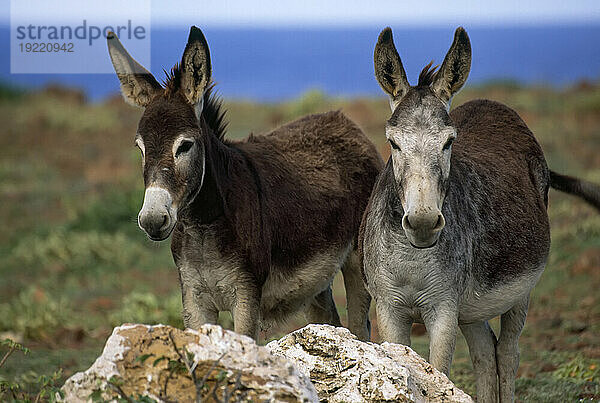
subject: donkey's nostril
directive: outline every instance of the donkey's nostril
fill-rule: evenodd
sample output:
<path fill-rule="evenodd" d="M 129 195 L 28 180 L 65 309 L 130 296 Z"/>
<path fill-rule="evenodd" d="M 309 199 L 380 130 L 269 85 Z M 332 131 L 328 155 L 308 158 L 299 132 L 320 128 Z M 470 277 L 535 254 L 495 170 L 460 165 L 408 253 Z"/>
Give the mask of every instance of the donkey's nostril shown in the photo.
<path fill-rule="evenodd" d="M 156 236 L 163 232 L 170 226 L 171 222 L 170 216 L 167 212 L 163 213 L 155 212 L 154 214 L 145 212 L 139 213 L 139 224 L 141 228 L 145 230 L 148 234 L 152 236 Z"/>
<path fill-rule="evenodd" d="M 169 217 L 166 213 L 162 215 L 162 223 L 160 227 L 161 229 L 168 225 Z"/>
<path fill-rule="evenodd" d="M 414 230 L 414 228 L 410 222 L 408 214 L 405 214 L 402 221 L 402 226 L 403 226 L 405 230 Z"/>
<path fill-rule="evenodd" d="M 445 220 L 442 214 L 440 213 L 438 216 L 438 218 L 435 226 L 433 230 L 436 231 L 440 231 L 444 228 L 445 224 Z"/>

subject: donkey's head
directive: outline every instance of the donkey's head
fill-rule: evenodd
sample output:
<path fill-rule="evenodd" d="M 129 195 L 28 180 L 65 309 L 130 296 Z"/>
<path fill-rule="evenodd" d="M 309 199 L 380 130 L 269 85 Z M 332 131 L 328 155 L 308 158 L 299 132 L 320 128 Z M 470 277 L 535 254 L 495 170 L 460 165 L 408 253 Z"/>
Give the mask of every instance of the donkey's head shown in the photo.
<path fill-rule="evenodd" d="M 442 208 L 448 185 L 452 147 L 453 142 L 456 137 L 456 130 L 448 114 L 451 98 L 463 85 L 468 77 L 471 61 L 471 50 L 469 38 L 463 28 L 458 28 L 455 33 L 453 44 L 447 54 L 441 67 L 437 72 L 428 65 L 421 72 L 417 86 L 410 87 L 400 57 L 394 45 L 391 28 L 386 28 L 381 32 L 374 52 L 375 74 L 382 89 L 389 95 L 392 114 L 386 125 L 386 136 L 392 148 L 391 155 L 397 191 L 404 211 L 402 225 L 407 237 L 413 246 L 420 248 L 430 247 L 435 244 L 445 224 Z"/>
<path fill-rule="evenodd" d="M 198 28 L 192 27 L 180 65 L 175 67 L 167 79 L 164 87 L 159 84 L 153 75 L 131 57 L 114 34 L 109 34 L 107 39 L 110 56 L 121 85 L 122 94 L 128 103 L 144 108 L 135 139 L 135 143 L 142 153 L 145 190 L 143 205 L 138 216 L 138 224 L 152 240 L 164 240 L 170 235 L 177 221 L 177 212 L 184 208 L 198 193 L 203 183 L 205 164 L 205 155 L 206 127 L 202 122 L 201 116 L 205 91 L 210 88 L 211 76 L 211 67 L 209 51 L 204 35 Z"/>

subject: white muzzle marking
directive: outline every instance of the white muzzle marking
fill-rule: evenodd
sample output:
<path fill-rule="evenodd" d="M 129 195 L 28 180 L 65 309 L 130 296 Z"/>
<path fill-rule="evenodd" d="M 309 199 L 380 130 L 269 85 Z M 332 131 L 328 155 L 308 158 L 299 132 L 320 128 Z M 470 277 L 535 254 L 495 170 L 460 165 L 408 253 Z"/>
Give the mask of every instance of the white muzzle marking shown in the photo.
<path fill-rule="evenodd" d="M 163 188 L 155 186 L 151 186 L 146 189 L 143 204 L 138 217 L 138 224 L 141 229 L 145 231 L 150 238 L 155 239 L 165 239 L 170 233 L 177 220 L 177 209 L 172 206 L 172 198 L 169 192 Z"/>

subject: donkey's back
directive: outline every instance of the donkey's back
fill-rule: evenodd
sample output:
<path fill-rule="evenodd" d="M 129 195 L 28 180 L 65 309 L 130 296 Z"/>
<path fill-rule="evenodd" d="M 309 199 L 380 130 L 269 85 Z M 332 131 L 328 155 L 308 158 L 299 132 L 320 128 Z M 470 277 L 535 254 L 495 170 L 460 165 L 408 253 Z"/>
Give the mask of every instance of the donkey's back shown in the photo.
<path fill-rule="evenodd" d="M 452 159 L 469 160 L 478 167 L 477 169 L 484 174 L 488 171 L 509 176 L 518 172 L 520 177 L 523 171 L 529 171 L 532 176 L 529 183 L 533 185 L 539 191 L 534 194 L 528 194 L 530 189 L 526 190 L 528 197 L 542 196 L 545 208 L 547 203 L 547 191 L 549 187 L 549 173 L 542 150 L 534 135 L 516 112 L 507 106 L 496 101 L 480 99 L 468 102 L 451 111 L 450 116 L 460 134 L 458 138 Z"/>
<path fill-rule="evenodd" d="M 302 260 L 304 256 L 312 255 L 325 245 L 341 245 L 356 237 L 361 219 L 377 175 L 381 170 L 383 163 L 375 147 L 362 131 L 340 111 L 307 116 L 282 126 L 263 136 L 252 136 L 246 141 L 234 145 L 241 150 L 256 169 L 269 218 L 272 222 L 274 254 L 274 262 L 284 266 L 294 264 L 286 260 L 293 256 L 294 260 Z"/>

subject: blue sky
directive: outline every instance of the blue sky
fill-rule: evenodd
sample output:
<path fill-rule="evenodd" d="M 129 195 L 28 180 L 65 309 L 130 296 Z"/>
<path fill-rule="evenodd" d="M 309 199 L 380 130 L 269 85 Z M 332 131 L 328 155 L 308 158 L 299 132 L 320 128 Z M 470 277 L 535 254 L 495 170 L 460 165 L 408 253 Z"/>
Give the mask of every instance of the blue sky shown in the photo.
<path fill-rule="evenodd" d="M 170 1 L 148 0 L 151 6 L 152 23 L 158 25 L 245 26 L 275 27 L 280 26 L 362 26 L 403 24 L 409 26 L 483 25 L 487 26 L 600 23 L 600 0 L 500 0 L 492 1 L 470 0 L 430 0 L 422 1 L 380 0 L 304 0 L 300 1 L 268 0 L 253 1 L 243 0 L 190 0 Z M 76 17 L 69 14 L 85 1 L 102 3 L 102 0 L 48 0 L 56 3 L 55 15 L 46 15 L 48 19 Z M 9 18 L 9 0 L 0 0 L 1 23 L 7 25 Z M 15 0 L 20 2 L 29 0 Z"/>
<path fill-rule="evenodd" d="M 209 1 L 186 1 L 176 2 L 176 6 L 163 2 L 152 2 L 154 21 L 168 23 L 186 24 L 199 19 L 206 23 L 221 24 L 260 25 L 360 25 L 402 23 L 414 25 L 465 24 L 475 25 L 518 24 L 541 24 L 555 22 L 588 22 L 600 20 L 600 0 L 577 0 L 573 1 L 559 0 L 500 0 L 492 1 L 470 0 L 431 0 L 411 1 L 389 0 L 374 1 L 356 0 L 330 1 L 322 0 L 284 1 L 279 0 L 239 1 L 207 0 Z"/>

